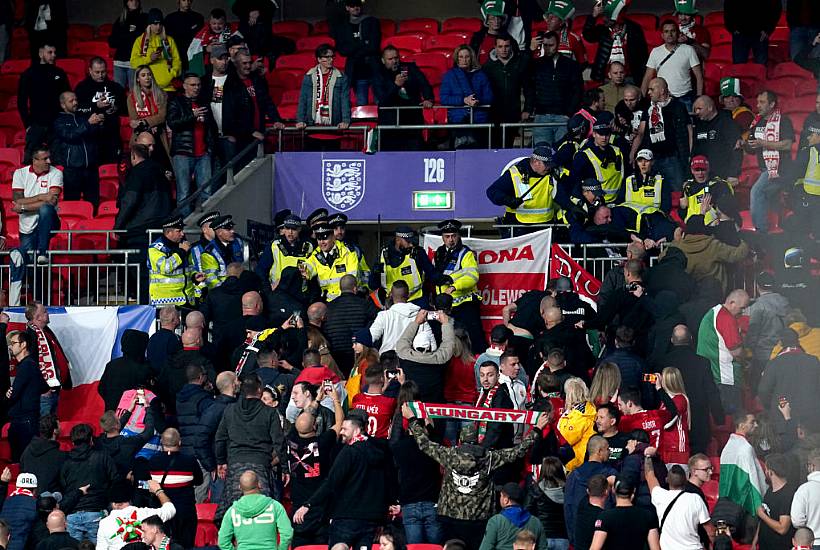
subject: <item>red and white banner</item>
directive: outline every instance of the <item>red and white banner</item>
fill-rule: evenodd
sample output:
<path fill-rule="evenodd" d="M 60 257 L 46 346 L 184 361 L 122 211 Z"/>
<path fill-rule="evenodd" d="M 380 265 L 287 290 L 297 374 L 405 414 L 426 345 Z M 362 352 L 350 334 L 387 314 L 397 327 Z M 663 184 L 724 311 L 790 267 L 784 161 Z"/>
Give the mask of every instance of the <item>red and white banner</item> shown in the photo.
<path fill-rule="evenodd" d="M 552 244 L 552 257 L 550 265 L 550 274 L 549 279 L 553 279 L 564 276 L 568 277 L 572 280 L 575 290 L 581 295 L 597 301 L 597 297 L 599 293 L 601 285 L 601 281 L 594 277 L 577 262 L 572 258 L 557 244 Z"/>
<path fill-rule="evenodd" d="M 507 239 L 488 239 L 464 238 L 463 243 L 475 252 L 479 265 L 479 280 L 477 288 L 482 297 L 481 314 L 485 330 L 488 330 L 502 319 L 502 311 L 505 306 L 516 301 L 524 292 L 545 288 L 549 269 L 552 232 L 550 228 L 526 235 Z M 424 246 L 430 258 L 442 243 L 440 235 L 424 234 Z"/>

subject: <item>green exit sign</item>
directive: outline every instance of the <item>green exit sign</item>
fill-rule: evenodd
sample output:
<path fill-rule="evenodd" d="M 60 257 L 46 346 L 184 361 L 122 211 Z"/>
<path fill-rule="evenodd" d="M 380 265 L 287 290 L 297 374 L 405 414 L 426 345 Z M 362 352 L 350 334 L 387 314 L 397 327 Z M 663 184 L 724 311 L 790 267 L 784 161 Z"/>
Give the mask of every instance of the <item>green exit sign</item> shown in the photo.
<path fill-rule="evenodd" d="M 454 191 L 413 191 L 413 210 L 453 210 L 454 196 Z"/>

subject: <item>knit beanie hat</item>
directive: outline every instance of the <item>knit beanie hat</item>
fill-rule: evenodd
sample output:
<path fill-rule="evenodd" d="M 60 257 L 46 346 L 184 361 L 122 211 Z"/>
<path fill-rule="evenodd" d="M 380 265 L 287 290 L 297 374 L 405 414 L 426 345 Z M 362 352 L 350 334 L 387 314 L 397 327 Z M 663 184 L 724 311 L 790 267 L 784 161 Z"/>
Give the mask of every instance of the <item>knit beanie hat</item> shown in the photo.
<path fill-rule="evenodd" d="M 618 21 L 622 11 L 626 8 L 628 4 L 627 0 L 606 0 L 603 8 L 604 16 L 608 19 L 614 21 Z"/>
<path fill-rule="evenodd" d="M 508 16 L 505 12 L 506 5 L 504 0 L 485 0 L 482 2 L 481 11 L 482 17 L 485 22 L 486 23 L 489 16 L 496 16 L 502 18 L 505 22 Z"/>
<path fill-rule="evenodd" d="M 679 14 L 693 15 L 697 14 L 696 4 L 696 0 L 674 0 L 675 12 Z"/>
<path fill-rule="evenodd" d="M 570 0 L 551 0 L 548 5 L 545 15 L 554 15 L 564 21 L 574 16 L 575 11 L 574 3 Z"/>
<path fill-rule="evenodd" d="M 726 97 L 735 96 L 742 97 L 740 79 L 732 77 L 728 77 L 720 79 L 720 97 Z"/>
<path fill-rule="evenodd" d="M 354 342 L 359 343 L 366 347 L 373 348 L 373 342 L 371 334 L 368 328 L 363 328 L 354 332 L 353 337 Z"/>

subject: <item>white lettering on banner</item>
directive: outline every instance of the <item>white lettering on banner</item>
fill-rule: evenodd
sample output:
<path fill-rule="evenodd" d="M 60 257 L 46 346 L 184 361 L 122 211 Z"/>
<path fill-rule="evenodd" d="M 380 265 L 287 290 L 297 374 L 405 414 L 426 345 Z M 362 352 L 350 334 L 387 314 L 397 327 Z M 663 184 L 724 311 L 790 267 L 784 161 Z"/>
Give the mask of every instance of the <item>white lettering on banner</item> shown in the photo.
<path fill-rule="evenodd" d="M 515 248 L 507 249 L 503 249 L 499 251 L 493 250 L 484 250 L 479 252 L 478 257 L 478 264 L 503 263 L 513 261 L 535 261 L 533 251 L 531 246 L 527 245 L 521 249 Z"/>
<path fill-rule="evenodd" d="M 444 158 L 424 158 L 424 183 L 443 183 L 445 180 L 445 162 Z"/>
<path fill-rule="evenodd" d="M 514 302 L 520 298 L 528 290 L 520 289 L 496 289 L 486 286 L 481 291 L 482 299 L 482 303 L 488 305 L 493 305 L 504 306 Z"/>

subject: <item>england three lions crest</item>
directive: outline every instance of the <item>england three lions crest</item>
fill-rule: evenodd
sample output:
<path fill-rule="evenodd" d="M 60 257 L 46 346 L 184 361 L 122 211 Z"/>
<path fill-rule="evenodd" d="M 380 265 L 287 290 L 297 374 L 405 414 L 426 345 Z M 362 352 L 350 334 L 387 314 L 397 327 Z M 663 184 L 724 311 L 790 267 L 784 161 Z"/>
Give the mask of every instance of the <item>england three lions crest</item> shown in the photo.
<path fill-rule="evenodd" d="M 341 212 L 349 211 L 361 202 L 365 193 L 365 160 L 326 160 L 322 159 L 322 192 L 325 202 L 334 209 Z"/>

